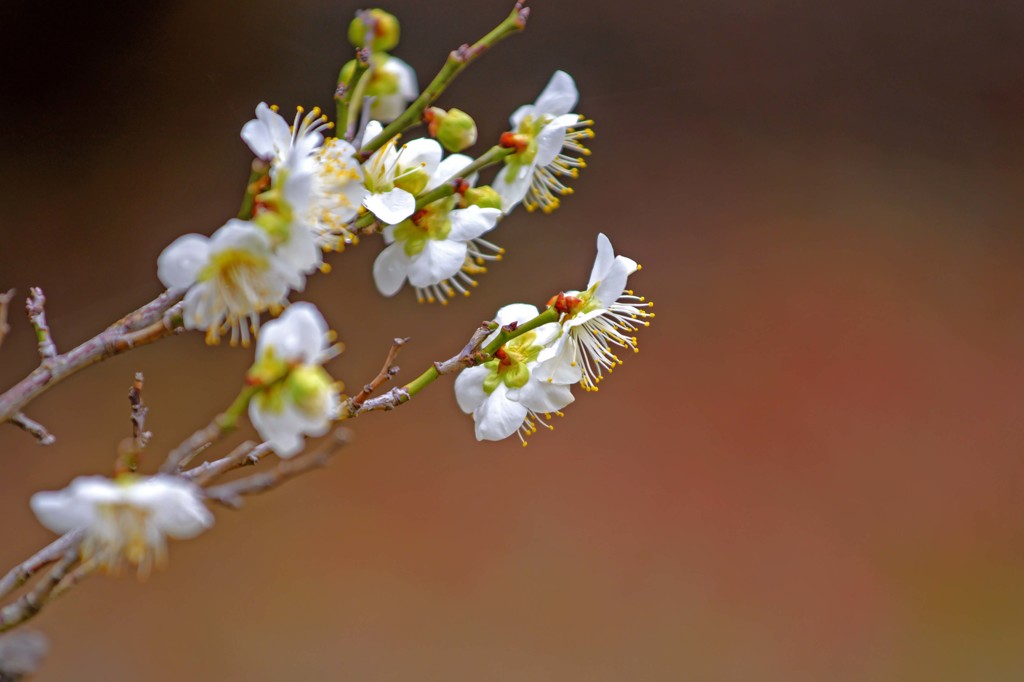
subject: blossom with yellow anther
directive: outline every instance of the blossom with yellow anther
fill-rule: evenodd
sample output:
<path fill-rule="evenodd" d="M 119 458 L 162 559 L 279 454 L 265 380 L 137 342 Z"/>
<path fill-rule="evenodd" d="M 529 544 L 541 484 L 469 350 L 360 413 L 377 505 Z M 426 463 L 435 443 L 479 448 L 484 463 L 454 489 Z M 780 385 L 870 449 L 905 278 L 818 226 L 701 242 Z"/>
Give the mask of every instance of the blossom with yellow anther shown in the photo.
<path fill-rule="evenodd" d="M 333 380 L 321 365 L 338 352 L 326 323 L 316 307 L 308 303 L 296 303 L 287 308 L 280 317 L 266 324 L 260 335 L 256 351 L 256 361 L 247 374 L 248 384 L 262 388 L 249 403 L 249 418 L 263 439 L 269 442 L 276 453 L 283 457 L 290 457 L 302 450 L 305 436 L 324 435 L 338 415 L 341 385 Z"/>
<path fill-rule="evenodd" d="M 477 286 L 472 275 L 485 271 L 483 265 L 486 261 L 499 259 L 504 250 L 481 237 L 495 227 L 502 213 L 500 209 L 472 204 L 460 207 L 463 196 L 457 193 L 428 204 L 398 224 L 387 226 L 382 233 L 387 245 L 374 263 L 373 274 L 378 289 L 384 296 L 394 296 L 406 281 L 415 288 L 418 300 L 445 303 L 457 293 L 469 295 L 469 287 Z M 455 178 L 458 171 L 472 163 L 471 157 L 454 153 L 441 161 L 425 186 L 425 190 L 433 189 Z M 475 178 L 460 178 L 460 188 L 464 191 L 470 189 Z"/>
<path fill-rule="evenodd" d="M 549 322 L 510 340 L 495 352 L 493 359 L 483 364 L 463 370 L 455 380 L 455 392 L 459 406 L 465 413 L 473 415 L 477 440 L 501 440 L 517 433 L 525 446 L 527 437 L 541 426 L 552 428 L 541 416 L 556 413 L 573 401 L 570 386 L 540 380 L 536 373 L 539 355 L 558 335 L 558 325 Z M 537 316 L 539 312 L 536 307 L 528 304 L 511 304 L 499 310 L 495 319 L 499 325 L 521 324 Z M 499 331 L 483 343 L 488 344 Z"/>
<path fill-rule="evenodd" d="M 578 99 L 578 92 L 571 75 L 557 70 L 534 104 L 521 106 L 510 118 L 512 131 L 502 134 L 501 146 L 516 150 L 504 159 L 505 165 L 499 172 L 493 184 L 503 198 L 503 207 L 506 213 L 521 201 L 529 212 L 538 208 L 548 214 L 560 205 L 560 196 L 572 193 L 572 189 L 563 182 L 562 178 L 575 178 L 586 164 L 582 157 L 591 154 L 582 141 L 593 137 L 592 122 L 575 113 L 570 113 Z"/>
<path fill-rule="evenodd" d="M 598 253 L 586 290 L 559 293 L 550 303 L 560 315 L 561 333 L 552 345 L 542 353 L 537 371 L 544 380 L 555 384 L 580 382 L 586 390 L 596 390 L 596 385 L 603 377 L 604 370 L 610 371 L 621 362 L 611 346 L 638 351 L 637 342 L 632 333 L 641 326 L 647 326 L 654 314 L 646 310 L 654 304 L 625 288 L 629 276 L 640 268 L 636 262 L 624 256 L 615 256 L 610 240 L 603 234 L 598 234 Z"/>
<path fill-rule="evenodd" d="M 99 476 L 78 477 L 64 490 L 40 492 L 33 495 L 30 504 L 39 521 L 53 532 L 62 534 L 78 530 L 86 532 L 81 547 L 83 559 L 95 561 L 108 571 L 115 572 L 125 563 L 136 565 L 140 576 L 145 576 L 153 566 L 161 567 L 167 560 L 166 538 L 185 539 L 195 537 L 213 524 L 213 516 L 203 503 L 200 488 L 182 478 L 163 474 L 147 477 L 125 474 L 113 480 Z"/>
<path fill-rule="evenodd" d="M 216 344 L 223 335 L 230 334 L 231 344 L 249 345 L 250 335 L 258 331 L 260 313 L 272 307 L 284 305 L 289 289 L 301 284 L 303 275 L 275 253 L 269 234 L 252 222 L 232 219 L 210 237 L 196 234 L 188 234 L 176 239 L 158 257 L 158 275 L 162 283 L 170 289 L 188 289 L 184 297 L 183 321 L 186 328 L 205 330 L 207 343 Z"/>
<path fill-rule="evenodd" d="M 366 188 L 369 192 L 362 204 L 384 225 L 396 225 L 412 215 L 416 209 L 416 195 L 424 190 L 441 162 L 442 152 L 441 146 L 433 139 L 419 138 L 398 146 L 398 137 L 388 141 L 363 164 Z M 372 121 L 367 125 L 362 144 L 367 143 L 382 132 L 383 126 L 377 121 Z"/>

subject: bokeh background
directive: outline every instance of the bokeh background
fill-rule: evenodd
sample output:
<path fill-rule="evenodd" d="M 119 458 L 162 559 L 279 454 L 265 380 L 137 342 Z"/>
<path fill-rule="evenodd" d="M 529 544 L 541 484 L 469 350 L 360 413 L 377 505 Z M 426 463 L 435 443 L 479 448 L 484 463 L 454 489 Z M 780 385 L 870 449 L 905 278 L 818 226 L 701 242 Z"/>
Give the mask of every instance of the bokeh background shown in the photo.
<path fill-rule="evenodd" d="M 511 215 L 495 234 L 509 252 L 472 297 L 444 308 L 417 306 L 409 290 L 387 301 L 375 294 L 369 270 L 380 245 L 372 240 L 332 259 L 334 274 L 312 278 L 303 297 L 318 303 L 349 349 L 330 369 L 356 387 L 374 374 L 392 336 L 413 336 L 400 361 L 407 378 L 458 348 L 477 322 L 510 300 L 542 303 L 559 290 L 585 285 L 598 230 L 645 266 L 633 287 L 657 301 L 657 323 L 640 334 L 642 351 L 532 443 L 477 444 L 445 380 L 396 413 L 368 415 L 354 424 L 357 440 L 326 470 L 249 501 L 240 514 L 218 510 L 215 532 L 172 547 L 171 567 L 140 585 L 132 577 L 90 579 L 33 622 L 52 640 L 39 680 L 833 680 L 1014 680 L 1024 678 L 1024 187 L 1024 6 L 1020 2 L 740 0 L 538 2 L 527 33 L 511 39 L 461 76 L 441 101 L 476 115 L 484 142 L 496 138 L 513 108 L 534 98 L 556 67 L 574 73 L 582 94 L 579 110 L 598 121 L 592 164 L 556 215 Z M 355 5 L 317 0 L 224 2 L 119 0 L 62 5 L 6 0 L 0 10 L 0 288 L 43 285 L 56 342 L 67 350 L 158 292 L 154 258 L 179 233 L 212 231 L 236 211 L 250 156 L 237 134 L 258 101 L 329 106 L 336 70 L 349 55 L 343 34 Z M 169 339 L 94 367 L 40 398 L 27 410 L 59 437 L 45 450 L 15 428 L 0 428 L 0 565 L 12 565 L 51 539 L 28 512 L 30 493 L 64 486 L 74 475 L 109 471 L 117 442 L 128 432 L 126 393 L 133 371 L 145 371 L 155 460 L 232 398 L 252 355 L 242 349 L 206 349 L 196 333 Z M 403 22 L 402 56 L 427 81 L 452 47 L 481 35 L 505 15 L 511 1 L 388 3 Z M 36 364 L 32 335 L 18 309 L 0 356 L 0 385 L 10 385 Z"/>

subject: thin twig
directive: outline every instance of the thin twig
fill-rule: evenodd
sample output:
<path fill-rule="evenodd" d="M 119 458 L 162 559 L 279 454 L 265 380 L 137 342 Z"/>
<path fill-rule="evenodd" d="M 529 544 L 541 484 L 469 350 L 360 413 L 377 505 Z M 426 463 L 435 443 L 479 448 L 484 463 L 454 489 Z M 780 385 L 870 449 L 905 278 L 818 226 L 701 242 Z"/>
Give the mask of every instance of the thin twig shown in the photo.
<path fill-rule="evenodd" d="M 342 419 L 352 418 L 366 412 L 381 410 L 391 410 L 410 399 L 412 394 L 419 390 L 420 386 L 416 382 L 427 383 L 441 375 L 453 373 L 477 363 L 480 346 L 497 327 L 492 321 L 484 321 L 475 331 L 461 351 L 447 360 L 437 362 L 414 382 L 401 387 L 396 387 L 375 398 L 364 399 L 356 405 L 354 398 L 342 403 L 340 411 Z"/>
<path fill-rule="evenodd" d="M 362 404 L 383 384 L 398 374 L 399 368 L 395 363 L 402 347 L 408 342 L 410 338 L 395 338 L 389 351 L 384 364 L 374 379 L 364 385 L 362 390 L 355 396 L 346 402 L 344 408 L 349 417 L 355 416 Z"/>
<path fill-rule="evenodd" d="M 100 361 L 184 330 L 180 305 L 173 305 L 182 292 L 166 292 L 161 296 L 127 316 L 104 331 L 68 352 L 53 358 L 49 363 L 45 363 L 0 396 L 0 423 L 10 420 L 14 414 L 20 411 L 32 400 L 60 381 L 88 366 Z"/>
<path fill-rule="evenodd" d="M 164 473 L 179 473 L 196 456 L 212 444 L 220 440 L 235 429 L 238 419 L 245 410 L 252 398 L 261 388 L 251 386 L 243 389 L 229 407 L 222 413 L 213 418 L 209 424 L 194 433 L 170 452 L 159 470 Z"/>
<path fill-rule="evenodd" d="M 208 499 L 234 509 L 240 508 L 243 504 L 242 496 L 265 492 L 296 476 L 324 466 L 337 451 L 349 443 L 351 438 L 349 429 L 339 428 L 314 451 L 306 455 L 282 461 L 271 471 L 258 473 L 227 483 L 207 488 L 205 492 Z"/>
<path fill-rule="evenodd" d="M 0 295 L 0 345 L 2 345 L 4 339 L 10 330 L 8 322 L 9 308 L 11 302 L 16 294 L 16 289 L 10 289 L 5 293 Z"/>
<path fill-rule="evenodd" d="M 12 569 L 0 579 L 0 598 L 2 598 L 26 582 L 41 569 L 58 559 L 70 549 L 77 547 L 84 537 L 84 531 L 76 530 L 65 534 L 39 551 L 29 558 Z"/>
<path fill-rule="evenodd" d="M 191 480 L 200 486 L 204 486 L 210 482 L 228 471 L 238 468 L 255 465 L 273 451 L 269 442 L 257 444 L 251 441 L 245 441 L 224 457 L 213 461 L 205 462 L 191 469 L 183 471 L 180 475 Z"/>
<path fill-rule="evenodd" d="M 95 558 L 90 558 L 82 563 L 60 581 L 50 594 L 49 601 L 53 601 L 66 592 L 80 583 L 87 577 L 100 568 L 100 562 Z"/>
<path fill-rule="evenodd" d="M 142 391 L 144 384 L 144 376 L 142 372 L 136 372 L 128 396 L 131 408 L 130 417 L 132 425 L 132 436 L 122 442 L 115 470 L 118 474 L 137 471 L 139 464 L 139 457 L 150 441 L 153 434 L 145 429 L 145 421 L 148 414 L 148 409 L 145 405 L 142 398 Z"/>
<path fill-rule="evenodd" d="M 31 287 L 30 295 L 26 302 L 26 311 L 36 334 L 39 354 L 45 366 L 58 355 L 56 346 L 52 339 L 51 333 L 46 320 L 45 309 L 45 297 L 40 287 Z"/>
<path fill-rule="evenodd" d="M 67 550 L 63 556 L 44 578 L 40 579 L 31 590 L 13 603 L 0 610 L 0 633 L 8 630 L 28 620 L 37 614 L 49 600 L 50 595 L 56 586 L 60 583 L 79 560 L 78 544 Z"/>
<path fill-rule="evenodd" d="M 44 426 L 28 417 L 23 412 L 18 412 L 10 418 L 11 423 L 34 436 L 40 445 L 51 445 L 57 440 Z"/>

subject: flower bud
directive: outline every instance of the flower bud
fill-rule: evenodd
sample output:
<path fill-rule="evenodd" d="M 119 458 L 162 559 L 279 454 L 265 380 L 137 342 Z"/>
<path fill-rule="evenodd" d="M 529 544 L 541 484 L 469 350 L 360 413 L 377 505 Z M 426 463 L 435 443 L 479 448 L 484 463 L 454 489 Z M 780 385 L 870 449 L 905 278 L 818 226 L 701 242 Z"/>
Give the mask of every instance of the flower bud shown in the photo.
<path fill-rule="evenodd" d="M 466 206 L 474 205 L 483 208 L 491 208 L 502 209 L 502 199 L 499 193 L 489 185 L 484 185 L 468 189 L 463 193 L 464 202 Z"/>
<path fill-rule="evenodd" d="M 430 132 L 442 145 L 445 149 L 451 152 L 460 152 L 476 143 L 477 137 L 477 128 L 475 122 L 471 116 L 462 110 L 455 108 L 446 111 L 433 107 L 428 115 Z"/>
<path fill-rule="evenodd" d="M 393 15 L 379 8 L 369 10 L 358 13 L 349 25 L 348 34 L 349 42 L 358 49 L 366 46 L 366 35 L 367 23 L 371 24 L 373 32 L 370 48 L 374 52 L 391 50 L 398 44 L 400 35 L 400 27 L 397 18 Z"/>

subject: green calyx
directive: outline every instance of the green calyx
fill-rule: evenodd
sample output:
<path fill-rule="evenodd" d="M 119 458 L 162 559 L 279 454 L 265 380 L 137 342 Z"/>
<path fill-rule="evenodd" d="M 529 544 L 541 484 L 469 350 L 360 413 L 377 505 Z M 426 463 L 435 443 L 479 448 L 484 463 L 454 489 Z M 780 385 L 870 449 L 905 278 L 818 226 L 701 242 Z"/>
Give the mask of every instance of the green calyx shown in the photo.
<path fill-rule="evenodd" d="M 269 386 L 285 376 L 289 370 L 289 364 L 277 357 L 272 346 L 264 352 L 250 368 L 246 375 L 247 383 L 253 386 Z"/>
<path fill-rule="evenodd" d="M 348 38 L 353 47 L 360 48 L 366 47 L 367 30 L 369 26 L 372 30 L 370 49 L 374 51 L 383 51 L 390 50 L 397 46 L 400 36 L 400 24 L 395 16 L 379 8 L 375 8 L 360 13 L 351 22 L 348 29 Z"/>
<path fill-rule="evenodd" d="M 256 196 L 257 210 L 252 221 L 267 233 L 275 245 L 287 242 L 290 237 L 294 213 L 290 204 L 285 200 L 281 187 L 286 179 L 286 174 L 282 171 L 275 180 L 274 187 Z"/>
<path fill-rule="evenodd" d="M 537 335 L 533 332 L 529 332 L 509 341 L 495 353 L 495 357 L 483 365 L 491 371 L 484 379 L 483 387 L 486 393 L 491 394 L 502 382 L 510 389 L 521 388 L 529 381 L 530 373 L 527 364 L 536 361 L 542 349 L 540 345 L 533 345 Z"/>
<path fill-rule="evenodd" d="M 443 240 L 447 238 L 451 230 L 450 212 L 454 206 L 455 198 L 450 197 L 431 203 L 395 227 L 393 235 L 396 241 L 402 243 L 407 256 L 412 257 L 422 252 L 428 240 Z"/>
<path fill-rule="evenodd" d="M 399 174 L 394 180 L 394 185 L 399 188 L 405 190 L 411 194 L 416 195 L 421 193 L 426 187 L 430 179 L 429 174 L 421 167 L 414 167 Z"/>
<path fill-rule="evenodd" d="M 324 369 L 318 365 L 303 365 L 293 369 L 284 383 L 284 391 L 292 402 L 304 413 L 312 415 L 321 414 L 326 411 L 326 405 L 333 381 Z"/>
<path fill-rule="evenodd" d="M 463 195 L 463 204 L 466 206 L 477 206 L 481 208 L 491 208 L 502 209 L 502 199 L 499 193 L 489 185 L 483 185 L 483 186 L 471 188 L 465 191 Z"/>

